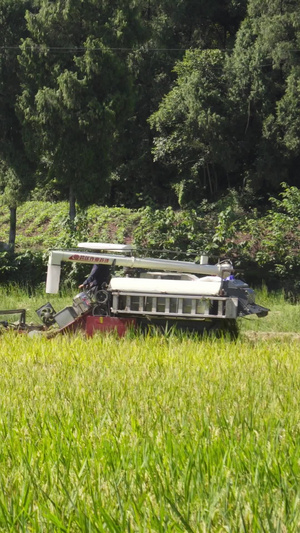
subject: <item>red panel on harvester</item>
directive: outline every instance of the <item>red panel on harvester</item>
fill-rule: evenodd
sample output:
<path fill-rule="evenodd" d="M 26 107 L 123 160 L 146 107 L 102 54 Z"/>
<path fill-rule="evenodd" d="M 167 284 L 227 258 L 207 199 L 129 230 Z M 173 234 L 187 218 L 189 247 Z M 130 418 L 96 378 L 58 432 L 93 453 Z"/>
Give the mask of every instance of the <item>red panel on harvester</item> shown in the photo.
<path fill-rule="evenodd" d="M 95 331 L 116 331 L 119 336 L 123 336 L 129 328 L 134 328 L 136 323 L 135 319 L 124 318 L 101 316 L 87 316 L 86 321 L 86 332 L 88 336 L 92 336 Z"/>
<path fill-rule="evenodd" d="M 62 334 L 69 333 L 73 333 L 77 331 L 83 330 L 84 332 L 85 328 L 87 315 L 85 314 L 79 317 L 78 317 L 71 322 L 65 326 L 59 329 L 59 330 Z"/>

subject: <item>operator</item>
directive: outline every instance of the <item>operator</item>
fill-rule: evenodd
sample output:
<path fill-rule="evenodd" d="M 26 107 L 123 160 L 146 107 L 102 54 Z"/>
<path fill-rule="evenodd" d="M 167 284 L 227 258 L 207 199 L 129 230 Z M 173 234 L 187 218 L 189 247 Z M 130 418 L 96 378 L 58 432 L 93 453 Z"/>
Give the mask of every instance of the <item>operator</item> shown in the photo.
<path fill-rule="evenodd" d="M 98 264 L 94 264 L 90 274 L 86 280 L 79 286 L 79 288 L 88 289 L 94 288 L 99 291 L 102 287 L 103 283 L 108 284 L 110 280 L 111 276 L 111 271 L 109 265 Z"/>

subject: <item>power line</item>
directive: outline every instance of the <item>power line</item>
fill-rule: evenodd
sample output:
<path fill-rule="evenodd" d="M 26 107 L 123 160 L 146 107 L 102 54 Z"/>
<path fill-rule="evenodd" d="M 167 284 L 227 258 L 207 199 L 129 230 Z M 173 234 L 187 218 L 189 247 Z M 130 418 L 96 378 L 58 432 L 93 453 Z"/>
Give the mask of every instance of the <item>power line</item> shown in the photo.
<path fill-rule="evenodd" d="M 83 47 L 71 46 L 67 47 L 40 45 L 36 45 L 26 45 L 25 46 L 19 45 L 0 45 L 0 50 L 27 50 L 48 51 L 77 52 L 75 51 L 81 52 L 85 51 L 94 52 L 100 51 L 101 52 L 108 50 L 115 51 L 126 51 L 161 52 L 169 52 L 174 51 L 178 52 L 195 51 L 197 50 L 206 51 L 234 52 L 234 48 L 203 48 L 195 46 L 184 48 L 180 47 L 176 48 L 160 48 L 158 47 L 144 48 L 141 46 L 136 48 L 132 47 L 113 47 L 109 46 L 97 47 Z M 289 49 L 284 52 L 291 52 L 300 53 L 300 49 Z"/>
<path fill-rule="evenodd" d="M 218 48 L 208 49 L 207 48 L 201 49 L 200 47 L 178 48 L 148 48 L 118 47 L 111 47 L 107 46 L 91 48 L 89 47 L 59 47 L 38 45 L 34 45 L 22 47 L 22 45 L 15 45 L 13 46 L 0 46 L 0 50 L 19 50 L 26 49 L 46 51 L 66 51 L 70 52 L 79 51 L 91 51 L 89 52 L 98 51 L 103 51 L 107 50 L 118 51 L 140 51 L 149 52 L 156 51 L 160 52 L 169 51 L 179 51 L 183 52 L 187 51 L 200 50 L 204 51 L 211 50 L 217 50 L 223 52 L 230 52 L 234 49 L 222 49 Z"/>

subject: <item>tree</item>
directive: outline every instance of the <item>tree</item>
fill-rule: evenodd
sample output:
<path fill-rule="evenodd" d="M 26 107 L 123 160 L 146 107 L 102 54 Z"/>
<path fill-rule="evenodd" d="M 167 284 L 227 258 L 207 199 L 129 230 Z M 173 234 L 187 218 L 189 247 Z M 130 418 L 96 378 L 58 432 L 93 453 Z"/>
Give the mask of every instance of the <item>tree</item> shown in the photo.
<path fill-rule="evenodd" d="M 300 65 L 291 69 L 291 72 L 286 80 L 286 89 L 284 94 L 280 101 L 278 101 L 276 109 L 276 123 L 273 127 L 275 126 L 279 141 L 280 144 L 285 148 L 288 153 L 297 158 L 299 158 L 300 152 Z"/>
<path fill-rule="evenodd" d="M 233 0 L 166 0 L 144 0 L 139 3 L 141 24 L 144 29 L 142 43 L 129 56 L 130 65 L 135 81 L 135 108 L 130 120 L 125 125 L 124 137 L 125 141 L 123 159 L 114 172 L 113 192 L 112 201 L 125 203 L 132 206 L 148 203 L 164 205 L 176 204 L 176 196 L 171 185 L 174 181 L 174 168 L 163 163 L 161 158 L 153 158 L 152 150 L 154 133 L 147 119 L 158 109 L 163 98 L 171 89 L 176 79 L 176 70 L 174 66 L 183 59 L 186 49 L 222 48 L 232 46 L 235 34 L 246 9 L 246 0 L 237 1 Z M 132 195 L 132 184 L 136 193 Z"/>
<path fill-rule="evenodd" d="M 113 159 L 118 151 L 118 132 L 131 107 L 131 80 L 122 54 L 114 48 L 122 48 L 134 41 L 134 27 L 130 25 L 131 12 L 126 2 L 116 2 L 89 0 L 82 2 L 78 0 L 71 3 L 63 0 L 55 3 L 44 2 L 37 15 L 27 12 L 27 23 L 30 37 L 24 40 L 20 62 L 23 74 L 23 90 L 19 100 L 19 108 L 26 136 L 27 149 L 38 163 L 42 184 L 52 180 L 64 191 L 69 193 L 70 203 L 70 215 L 74 217 L 75 198 L 81 206 L 91 202 L 102 202 L 109 190 L 109 178 Z M 124 3 L 128 10 L 121 10 Z"/>
<path fill-rule="evenodd" d="M 1 40 L 0 63 L 0 188 L 2 195 L 1 201 L 10 208 L 10 222 L 9 243 L 12 250 L 14 249 L 16 233 L 16 214 L 18 203 L 27 196 L 34 185 L 33 170 L 26 155 L 22 135 L 22 128 L 16 110 L 16 103 L 20 88 L 19 68 L 17 57 L 21 40 L 26 34 L 25 10 L 30 6 L 34 7 L 33 3 L 28 0 L 18 0 L 14 2 L 7 0 L 0 0 L 0 28 Z"/>
<path fill-rule="evenodd" d="M 300 6 L 296 0 L 275 0 L 263 2 L 256 0 L 249 0 L 247 16 L 238 32 L 235 47 L 227 66 L 227 76 L 231 80 L 230 91 L 230 98 L 234 112 L 233 116 L 237 140 L 237 152 L 244 165 L 240 165 L 242 179 L 249 182 L 255 191 L 278 191 L 281 182 L 285 181 L 290 184 L 296 183 L 298 179 L 299 155 L 296 138 L 299 128 L 297 116 L 299 87 L 299 78 Z"/>
<path fill-rule="evenodd" d="M 154 158 L 172 167 L 174 177 L 173 186 L 177 191 L 180 205 L 192 201 L 196 203 L 203 198 L 208 197 L 213 199 L 230 185 L 230 177 L 235 165 L 234 147 L 231 142 L 228 127 L 230 114 L 226 99 L 227 83 L 224 74 L 224 53 L 218 50 L 198 50 L 186 52 L 184 59 L 177 64 L 174 70 L 177 74 L 177 79 L 173 88 L 164 98 L 157 111 L 150 118 L 150 123 L 157 133 L 154 139 Z"/>

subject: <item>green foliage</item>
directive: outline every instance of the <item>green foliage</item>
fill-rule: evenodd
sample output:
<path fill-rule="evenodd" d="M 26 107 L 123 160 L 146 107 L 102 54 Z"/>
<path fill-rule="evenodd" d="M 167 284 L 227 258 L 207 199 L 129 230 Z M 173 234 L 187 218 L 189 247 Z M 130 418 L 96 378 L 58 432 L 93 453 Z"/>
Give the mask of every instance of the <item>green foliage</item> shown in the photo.
<path fill-rule="evenodd" d="M 27 249 L 45 251 L 50 248 L 56 248 L 62 246 L 75 246 L 80 241 L 88 240 L 98 242 L 122 242 L 132 239 L 132 232 L 138 223 L 140 216 L 138 212 L 123 208 L 111 208 L 92 205 L 86 210 L 79 209 L 75 221 L 71 222 L 68 216 L 68 206 L 66 202 L 47 202 L 35 200 L 21 204 L 18 211 L 18 228 L 16 246 L 17 251 L 23 252 Z M 9 214 L 7 208 L 0 206 L 0 240 L 6 241 L 8 232 Z"/>
<path fill-rule="evenodd" d="M 21 91 L 20 85 L 20 72 L 16 49 L 22 40 L 26 37 L 27 33 L 24 15 L 26 9 L 35 3 L 28 0 L 17 0 L 13 2 L 6 0 L 0 0 L 0 26 L 1 42 L 0 65 L 0 184 L 1 201 L 11 209 L 11 218 L 9 244 L 14 250 L 16 226 L 16 210 L 19 203 L 27 197 L 34 184 L 34 169 L 30 163 L 26 153 L 22 129 L 16 109 L 17 98 Z"/>
<path fill-rule="evenodd" d="M 222 256 L 227 255 L 232 259 L 238 273 L 248 281 L 255 284 L 260 284 L 263 280 L 271 287 L 284 289 L 286 293 L 294 298 L 299 296 L 300 288 L 298 276 L 300 264 L 299 256 L 300 244 L 299 208 L 300 202 L 299 189 L 282 184 L 283 190 L 279 197 L 270 199 L 269 209 L 264 213 L 260 215 L 257 210 L 247 210 L 240 204 L 236 203 L 237 198 L 231 197 L 230 202 L 223 210 L 218 210 L 218 216 L 208 253 Z"/>
<path fill-rule="evenodd" d="M 299 20 L 299 3 L 295 0 L 288 2 L 259 2 L 255 0 L 248 0 L 248 15 L 243 22 L 238 32 L 233 53 L 228 60 L 226 70 L 230 82 L 229 95 L 233 108 L 233 121 L 237 142 L 236 149 L 239 154 L 240 172 L 244 179 L 251 183 L 254 190 L 261 191 L 279 191 L 281 181 L 286 181 L 291 185 L 298 183 L 298 162 L 299 154 L 297 136 L 299 129 L 297 114 L 298 105 L 297 101 L 299 72 L 299 53 L 298 55 L 300 29 Z"/>
<path fill-rule="evenodd" d="M 225 174 L 231 172 L 234 164 L 234 153 L 227 130 L 227 115 L 230 110 L 224 97 L 226 90 L 226 79 L 223 72 L 224 64 L 224 54 L 218 50 L 196 50 L 187 51 L 183 60 L 177 63 L 174 69 L 177 75 L 177 79 L 173 89 L 165 96 L 159 107 L 158 111 L 151 116 L 149 121 L 156 133 L 153 152 L 155 159 L 171 166 L 176 174 L 175 188 L 181 207 L 191 204 L 196 207 L 198 202 L 205 197 L 213 197 L 221 190 L 228 187 L 228 182 L 224 178 Z"/>
<path fill-rule="evenodd" d="M 141 221 L 134 233 L 134 238 L 137 245 L 162 256 L 168 256 L 166 249 L 172 250 L 177 258 L 183 258 L 185 254 L 198 258 L 201 253 L 207 254 L 212 261 L 227 257 L 232 260 L 238 276 L 253 284 L 258 285 L 265 281 L 269 287 L 282 288 L 289 297 L 298 299 L 300 292 L 299 274 L 300 262 L 300 235 L 299 212 L 300 200 L 299 189 L 283 184 L 283 191 L 279 198 L 270 198 L 270 207 L 266 213 L 261 215 L 256 211 L 245 207 L 242 196 L 231 194 L 207 210 L 202 203 L 202 210 L 187 210 L 176 212 L 169 208 L 164 211 L 147 208 L 141 211 Z"/>
<path fill-rule="evenodd" d="M 16 208 L 23 199 L 24 201 L 24 192 L 21 181 L 12 167 L 8 167 L 8 166 L 4 164 L 0 165 L 0 189 L 2 193 L 1 196 L 0 201 L 2 205 L 5 205 L 11 208 Z"/>
<path fill-rule="evenodd" d="M 204 201 L 198 209 L 187 209 L 176 211 L 169 207 L 164 210 L 156 210 L 149 207 L 138 211 L 141 216 L 139 224 L 133 233 L 134 241 L 139 247 L 161 253 L 165 250 L 173 251 L 178 257 L 187 255 L 198 258 L 202 254 L 209 255 L 211 259 L 217 259 L 221 257 L 228 257 L 234 249 L 234 239 L 238 222 L 245 218 L 245 211 L 242 205 L 241 198 L 233 191 L 225 197 L 220 199 L 215 205 Z"/>
<path fill-rule="evenodd" d="M 30 291 L 37 287 L 46 280 L 46 257 L 41 253 L 28 251 L 22 254 L 16 254 L 5 252 L 0 253 L 0 283 L 6 286 L 12 284 L 17 284 L 22 287 L 26 287 Z"/>
<path fill-rule="evenodd" d="M 192 124 L 182 125 L 188 134 L 180 140 L 176 138 L 167 144 L 166 135 L 156 134 L 159 139 L 155 145 L 154 160 L 152 155 L 153 147 L 153 135 L 148 120 L 159 108 L 159 113 L 174 83 L 174 67 L 183 59 L 185 50 L 194 49 L 188 56 L 199 55 L 204 49 L 209 57 L 209 49 L 214 49 L 211 55 L 218 55 L 218 48 L 224 49 L 232 44 L 236 30 L 245 13 L 246 0 L 238 1 L 208 0 L 162 1 L 139 2 L 141 26 L 143 31 L 140 45 L 129 54 L 128 63 L 134 79 L 135 99 L 135 112 L 125 124 L 122 137 L 123 151 L 120 163 L 114 171 L 110 201 L 114 205 L 124 205 L 128 207 L 137 208 L 147 205 L 158 208 L 170 205 L 183 207 L 190 206 L 197 207 L 200 198 L 211 194 L 210 187 L 215 185 L 215 176 L 199 161 L 200 157 L 199 152 L 204 150 L 202 146 L 197 150 L 198 139 L 193 138 L 194 128 Z M 197 122 L 197 112 L 201 105 L 193 95 L 197 90 L 197 83 L 201 84 L 201 74 L 197 77 L 196 69 L 191 69 L 192 80 L 183 97 L 190 95 L 190 100 L 194 100 L 194 106 L 191 102 L 191 122 Z M 177 106 L 184 107 L 183 103 L 174 97 L 167 120 L 170 126 L 175 129 L 173 115 L 177 117 L 177 129 L 181 131 L 181 117 Z M 212 84 L 220 85 L 220 70 L 212 68 L 209 74 Z M 203 180 L 197 178 L 204 173 L 206 190 L 203 189 Z M 189 155 L 189 149 L 192 153 L 191 163 L 184 157 Z M 224 149 L 223 156 L 227 157 L 228 153 Z M 192 175 L 188 174 L 191 166 L 193 171 Z"/>
<path fill-rule="evenodd" d="M 118 242 L 131 241 L 134 228 L 136 227 L 140 218 L 139 213 L 122 208 L 105 208 L 97 206 L 90 206 L 86 211 L 78 209 L 76 219 L 72 222 L 68 216 L 68 205 L 64 202 L 57 203 L 37 201 L 31 201 L 20 205 L 18 212 L 18 228 L 16 246 L 16 256 L 0 252 L 0 283 L 17 282 L 24 283 L 33 286 L 44 281 L 46 276 L 48 250 L 56 248 L 71 249 L 77 246 L 78 242 L 86 241 L 103 242 Z M 62 282 L 69 286 L 78 286 L 86 276 L 89 267 L 72 263 L 63 263 Z M 0 207 L 0 238 L 4 243 L 7 239 L 9 220 L 7 209 Z M 28 261 L 23 263 L 17 258 L 22 258 L 24 254 Z M 23 270 L 23 274 L 19 272 L 19 267 Z"/>
<path fill-rule="evenodd" d="M 52 248 L 74 248 L 81 241 L 133 243 L 139 254 L 182 259 L 197 260 L 201 254 L 208 255 L 212 262 L 227 258 L 231 259 L 236 269 L 236 274 L 251 284 L 258 285 L 265 281 L 269 287 L 284 289 L 291 297 L 298 298 L 300 287 L 298 272 L 300 267 L 300 190 L 282 183 L 282 193 L 277 197 L 271 197 L 266 211 L 253 209 L 253 197 L 248 190 L 242 195 L 232 191 L 214 204 L 203 201 L 198 209 L 175 210 L 170 207 L 164 210 L 147 207 L 136 211 L 123 208 L 105 208 L 93 205 L 85 211 L 79 211 L 75 221 L 71 222 L 67 215 L 68 209 L 67 204 L 63 202 L 55 204 L 50 202 L 34 201 L 19 205 L 17 255 L 25 256 L 21 263 L 17 263 L 5 252 L 0 254 L 1 268 L 1 282 L 18 280 L 25 284 L 28 274 L 28 285 L 41 282 L 45 277 L 48 250 Z M 74 264 L 64 264 L 63 277 L 68 285 L 78 285 L 87 273 L 87 267 Z M 2 207 L 0 211 L 0 240 L 6 241 L 9 221 L 6 208 Z M 19 265 L 24 271 L 24 275 L 19 273 Z M 35 263 L 35 251 L 38 257 Z M 32 271 L 30 265 L 31 260 L 33 264 Z"/>
<path fill-rule="evenodd" d="M 156 210 L 148 207 L 144 209 L 140 210 L 140 221 L 133 234 L 135 244 L 146 253 L 158 254 L 162 257 L 168 255 L 169 251 L 179 258 L 184 254 L 190 254 L 197 255 L 204 247 L 205 237 L 203 233 L 204 225 L 203 219 L 197 215 L 196 211 L 192 211 L 176 212 L 170 207 L 164 210 Z"/>
<path fill-rule="evenodd" d="M 285 213 L 291 217 L 295 220 L 300 219 L 300 191 L 297 187 L 293 186 L 294 187 L 290 187 L 285 183 L 281 183 L 283 190 L 279 195 L 280 198 L 269 198 L 274 207 L 274 209 L 278 209 L 279 212 Z"/>
<path fill-rule="evenodd" d="M 291 74 L 287 77 L 286 84 L 286 91 L 282 98 L 277 104 L 277 124 L 272 124 L 273 128 L 277 126 L 276 131 L 281 144 L 286 150 L 287 154 L 292 154 L 295 156 L 299 156 L 300 152 L 300 143 L 299 139 L 300 135 L 299 107 L 300 89 L 300 76 L 299 78 L 300 69 L 299 64 L 297 67 L 293 68 Z"/>
<path fill-rule="evenodd" d="M 0 163 L 7 166 L 0 184 L 2 199 L 15 205 L 28 194 L 36 182 L 46 198 L 58 200 L 76 197 L 78 205 L 86 207 L 92 204 L 126 206 L 131 208 L 171 206 L 198 210 L 203 199 L 216 201 L 230 188 L 242 189 L 247 182 L 259 194 L 277 194 L 283 181 L 297 186 L 300 153 L 299 148 L 299 3 L 295 0 L 284 1 L 232 0 L 196 0 L 103 1 L 43 2 L 32 0 L 0 0 L 0 26 L 2 41 L 0 64 Z"/>
<path fill-rule="evenodd" d="M 111 3 L 102 3 L 101 7 L 92 1 L 86 2 L 43 4 L 37 14 L 27 13 L 27 25 L 30 36 L 23 43 L 19 58 L 22 70 L 22 93 L 19 98 L 19 111 L 27 141 L 27 148 L 39 167 L 39 177 L 41 184 L 55 179 L 57 187 L 66 194 L 72 189 L 79 204 L 86 205 L 96 200 L 101 202 L 109 189 L 108 181 L 112 155 L 116 155 L 118 147 L 118 129 L 131 110 L 131 81 L 124 61 L 114 50 L 115 46 L 125 45 L 127 32 L 131 46 L 133 35 L 127 28 L 126 14 Z M 31 57 L 34 48 L 36 57 Z"/>

